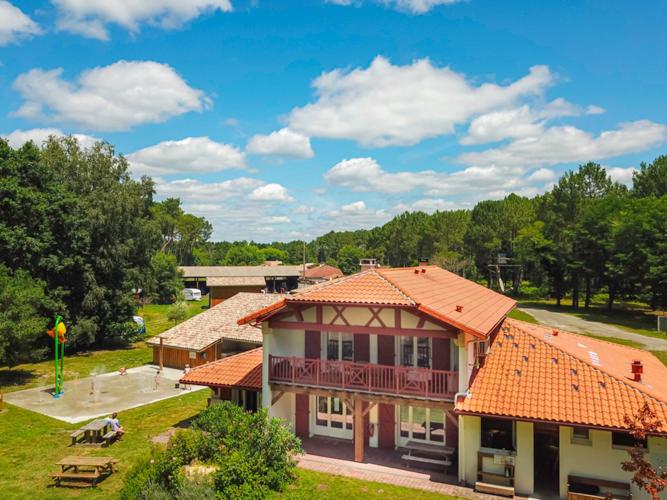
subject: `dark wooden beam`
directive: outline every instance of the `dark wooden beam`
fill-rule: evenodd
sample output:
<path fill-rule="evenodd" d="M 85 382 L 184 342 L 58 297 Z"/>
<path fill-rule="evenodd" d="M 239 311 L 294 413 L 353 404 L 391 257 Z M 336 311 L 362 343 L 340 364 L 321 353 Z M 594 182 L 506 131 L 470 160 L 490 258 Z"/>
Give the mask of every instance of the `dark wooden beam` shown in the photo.
<path fill-rule="evenodd" d="M 456 330 L 436 330 L 413 328 L 393 328 L 375 327 L 359 325 L 338 325 L 326 324 L 318 322 L 314 323 L 291 321 L 269 320 L 269 327 L 279 329 L 304 330 L 327 331 L 337 331 L 345 333 L 363 333 L 381 335 L 410 335 L 426 337 L 434 337 L 449 338 L 453 339 L 458 337 Z"/>
<path fill-rule="evenodd" d="M 272 406 L 279 400 L 280 400 L 285 393 L 285 391 L 281 391 L 272 396 L 271 405 Z"/>

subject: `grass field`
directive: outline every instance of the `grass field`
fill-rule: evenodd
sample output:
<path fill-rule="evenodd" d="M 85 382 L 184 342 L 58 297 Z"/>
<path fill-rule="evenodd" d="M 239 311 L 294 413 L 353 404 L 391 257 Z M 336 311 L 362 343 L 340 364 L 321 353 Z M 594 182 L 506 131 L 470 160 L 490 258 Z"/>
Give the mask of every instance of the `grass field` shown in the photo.
<path fill-rule="evenodd" d="M 181 422 L 194 416 L 205 407 L 209 391 L 200 391 L 123 412 L 118 417 L 128 432 L 125 437 L 108 448 L 100 449 L 69 448 L 69 433 L 83 424 L 70 425 L 8 404 L 8 410 L 0 414 L 0 489 L 3 499 L 23 499 L 28 498 L 53 499 L 75 498 L 96 499 L 117 499 L 126 472 L 136 460 L 151 449 L 150 438 Z M 437 499 L 453 499 L 435 493 L 302 470 L 297 470 L 297 481 L 284 492 L 273 496 L 280 499 L 345 498 Z M 120 460 L 118 471 L 99 484 L 96 489 L 84 488 L 55 488 L 47 474 L 58 469 L 55 462 L 68 455 L 112 456 Z"/>
<path fill-rule="evenodd" d="M 527 313 L 521 310 L 515 309 L 508 314 L 508 317 L 515 319 L 524 321 L 529 323 L 540 324 L 534 317 Z"/>
<path fill-rule="evenodd" d="M 112 349 L 97 349 L 69 355 L 67 351 L 64 363 L 65 380 L 87 377 L 93 372 L 100 373 L 115 371 L 122 367 L 130 368 L 152 362 L 152 351 L 143 340 L 125 347 L 119 347 Z M 54 368 L 52 359 L 40 362 L 23 364 L 12 367 L 0 367 L 0 391 L 9 392 L 48 384 L 52 383 Z M 177 324 L 167 319 L 167 311 L 170 305 L 159 305 L 151 304 L 141 308 L 136 312 L 146 320 L 147 332 L 147 337 L 156 335 Z M 204 298 L 200 301 L 194 301 L 188 302 L 188 318 L 193 316 L 205 310 L 208 306 L 208 300 Z"/>
<path fill-rule="evenodd" d="M 665 334 L 656 331 L 656 318 L 655 313 L 645 306 L 637 303 L 621 303 L 615 306 L 614 310 L 608 311 L 603 304 L 596 303 L 592 304 L 589 310 L 572 308 L 571 301 L 564 299 L 560 307 L 556 306 L 555 300 L 540 300 L 520 301 L 519 307 L 541 308 L 573 315 L 585 320 L 603 323 L 619 327 L 631 332 L 657 338 L 666 338 Z"/>

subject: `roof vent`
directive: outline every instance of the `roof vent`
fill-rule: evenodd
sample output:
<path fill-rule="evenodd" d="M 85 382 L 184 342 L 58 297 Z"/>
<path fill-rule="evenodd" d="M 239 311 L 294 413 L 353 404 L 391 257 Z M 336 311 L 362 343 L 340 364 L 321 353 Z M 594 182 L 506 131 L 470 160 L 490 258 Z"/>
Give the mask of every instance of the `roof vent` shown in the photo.
<path fill-rule="evenodd" d="M 529 359 L 527 355 L 524 355 L 523 357 L 523 361 L 526 362 L 528 362 L 528 358 Z"/>
<path fill-rule="evenodd" d="M 515 375 L 520 376 L 521 374 L 521 370 L 517 369 L 515 369 Z"/>
<path fill-rule="evenodd" d="M 558 330 L 554 329 L 552 332 L 553 337 L 554 336 L 558 336 L 559 333 Z"/>
<path fill-rule="evenodd" d="M 421 273 L 426 273 L 426 268 L 424 267 L 421 268 Z"/>
<path fill-rule="evenodd" d="M 414 271 L 415 274 L 419 274 L 419 269 L 415 268 Z"/>
<path fill-rule="evenodd" d="M 577 370 L 574 368 L 572 368 L 571 371 L 571 375 L 572 375 L 576 376 L 577 374 Z"/>
<path fill-rule="evenodd" d="M 639 360 L 634 360 L 631 365 L 631 369 L 633 376 L 633 380 L 637 382 L 641 382 L 643 370 L 643 365 L 641 361 Z"/>
<path fill-rule="evenodd" d="M 600 380 L 599 385 L 601 389 L 605 389 L 606 387 L 606 383 L 603 381 L 601 381 Z"/>
<path fill-rule="evenodd" d="M 579 386 L 576 384 L 572 384 L 572 389 L 576 392 L 580 391 L 579 390 Z"/>
<path fill-rule="evenodd" d="M 530 343 L 530 347 L 531 349 L 535 349 L 536 347 L 537 346 L 533 343 Z"/>
<path fill-rule="evenodd" d="M 558 359 L 556 357 L 552 357 L 552 364 L 557 365 L 558 363 Z"/>
<path fill-rule="evenodd" d="M 519 348 L 519 344 L 515 342 L 513 343 L 513 347 L 517 349 Z"/>
<path fill-rule="evenodd" d="M 463 306 L 459 305 L 456 305 L 456 312 L 462 312 L 463 310 Z"/>

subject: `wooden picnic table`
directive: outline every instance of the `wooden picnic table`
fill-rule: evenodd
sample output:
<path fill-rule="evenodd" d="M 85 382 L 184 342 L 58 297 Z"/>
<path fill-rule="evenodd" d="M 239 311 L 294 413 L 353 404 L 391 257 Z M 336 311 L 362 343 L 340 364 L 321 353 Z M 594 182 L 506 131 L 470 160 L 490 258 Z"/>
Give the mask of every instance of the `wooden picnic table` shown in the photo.
<path fill-rule="evenodd" d="M 52 473 L 48 475 L 55 480 L 58 486 L 62 480 L 91 480 L 94 487 L 98 479 L 103 475 L 107 475 L 114 472 L 114 465 L 119 461 L 111 457 L 97 457 L 75 456 L 69 456 L 62 459 L 55 464 L 61 467 L 60 472 Z"/>
<path fill-rule="evenodd" d="M 97 419 L 80 428 L 78 433 L 74 433 L 78 435 L 82 432 L 84 435 L 83 441 L 75 444 L 100 445 L 104 443 L 103 437 L 106 433 L 107 429 L 110 425 L 106 419 Z"/>
<path fill-rule="evenodd" d="M 402 448 L 407 449 L 408 453 L 400 457 L 408 462 L 416 462 L 434 465 L 444 466 L 446 472 L 448 467 L 452 465 L 452 457 L 455 451 L 454 447 L 442 446 L 433 444 L 423 443 L 415 441 L 408 441 Z"/>

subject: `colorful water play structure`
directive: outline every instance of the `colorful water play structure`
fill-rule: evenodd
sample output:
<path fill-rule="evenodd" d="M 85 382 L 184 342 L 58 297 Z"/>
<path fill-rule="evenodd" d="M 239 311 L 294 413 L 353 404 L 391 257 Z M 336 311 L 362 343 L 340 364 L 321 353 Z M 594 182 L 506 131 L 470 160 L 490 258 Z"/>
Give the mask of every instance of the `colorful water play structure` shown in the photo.
<path fill-rule="evenodd" d="M 55 378 L 55 382 L 53 394 L 53 398 L 59 398 L 64 392 L 63 382 L 64 370 L 64 345 L 66 341 L 65 335 L 67 330 L 62 317 L 58 314 L 55 319 L 54 327 L 48 331 L 48 335 L 54 339 L 54 356 Z"/>

